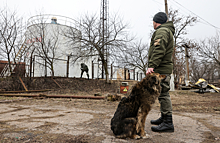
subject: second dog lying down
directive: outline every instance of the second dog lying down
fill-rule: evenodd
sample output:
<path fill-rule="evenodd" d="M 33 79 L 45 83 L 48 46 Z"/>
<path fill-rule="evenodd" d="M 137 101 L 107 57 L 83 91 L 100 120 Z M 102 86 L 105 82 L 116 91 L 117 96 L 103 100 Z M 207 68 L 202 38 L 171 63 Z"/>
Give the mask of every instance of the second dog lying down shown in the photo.
<path fill-rule="evenodd" d="M 111 129 L 118 139 L 119 138 L 125 138 L 129 137 L 134 139 L 143 138 L 144 138 L 146 134 L 144 130 L 146 117 L 150 110 L 152 105 L 158 97 L 160 93 L 161 89 L 160 85 L 161 79 L 165 78 L 163 77 L 157 73 L 152 73 L 148 75 L 134 86 L 129 96 L 127 97 L 122 98 L 114 115 L 112 119 L 111 120 Z"/>

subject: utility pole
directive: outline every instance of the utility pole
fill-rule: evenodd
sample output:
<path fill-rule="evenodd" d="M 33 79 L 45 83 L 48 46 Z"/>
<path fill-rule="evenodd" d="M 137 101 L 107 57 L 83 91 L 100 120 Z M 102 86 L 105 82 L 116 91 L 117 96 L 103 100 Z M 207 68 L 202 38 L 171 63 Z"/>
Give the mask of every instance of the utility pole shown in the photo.
<path fill-rule="evenodd" d="M 220 42 L 218 45 L 217 58 L 219 62 L 220 60 Z M 218 70 L 218 82 L 220 82 L 220 67 Z"/>
<path fill-rule="evenodd" d="M 187 87 L 189 84 L 189 64 L 188 59 L 189 57 L 188 52 L 188 48 L 191 48 L 186 44 L 184 44 L 183 47 L 185 47 L 185 53 L 186 67 L 186 80 L 185 81 Z"/>
<path fill-rule="evenodd" d="M 108 0 L 101 0 L 101 4 L 100 17 L 100 38 L 102 39 L 101 43 L 102 41 L 102 47 L 101 51 L 104 57 L 104 61 L 105 61 L 107 65 L 108 61 L 108 48 L 106 44 L 105 46 L 105 44 L 107 40 L 109 31 L 108 30 L 108 21 L 109 23 L 108 19 L 109 15 L 108 11 L 109 11 L 108 7 L 109 3 L 108 5 Z M 101 70 L 101 75 L 103 79 L 104 77 L 104 64 L 102 60 L 101 63 L 102 61 L 101 65 L 102 63 L 102 69 L 99 70 L 99 71 Z M 107 73 L 105 73 L 106 75 L 106 79 L 108 83 L 109 78 Z"/>
<path fill-rule="evenodd" d="M 168 19 L 169 18 L 168 11 L 168 7 L 167 0 L 165 0 L 165 11 L 167 15 Z"/>
<path fill-rule="evenodd" d="M 170 83 L 170 91 L 174 91 L 175 89 L 174 78 L 173 69 L 172 71 Z M 167 0 L 165 0 L 165 12 L 167 15 L 169 21 L 168 7 L 168 5 Z M 174 53 L 173 55 L 173 62 L 175 58 L 174 57 Z M 174 52 L 175 52 L 175 46 L 174 48 Z"/>

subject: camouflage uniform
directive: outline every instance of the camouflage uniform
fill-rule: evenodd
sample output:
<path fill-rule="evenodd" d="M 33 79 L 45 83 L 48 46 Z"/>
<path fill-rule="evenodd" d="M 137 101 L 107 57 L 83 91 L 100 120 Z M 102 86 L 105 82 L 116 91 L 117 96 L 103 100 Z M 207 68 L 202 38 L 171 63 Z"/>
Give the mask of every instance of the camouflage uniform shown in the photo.
<path fill-rule="evenodd" d="M 89 78 L 88 70 L 89 70 L 87 65 L 83 63 L 81 63 L 81 77 L 80 77 L 81 79 L 84 72 L 84 70 L 87 74 L 88 80 Z"/>
<path fill-rule="evenodd" d="M 169 115 L 173 114 L 172 113 L 172 106 L 170 97 L 169 93 L 170 87 L 169 88 L 171 75 L 173 68 L 172 57 L 174 44 L 173 35 L 175 31 L 175 29 L 172 21 L 169 21 L 157 27 L 157 28 L 153 35 L 151 40 L 148 58 L 148 67 L 150 68 L 154 68 L 154 72 L 159 73 L 162 75 L 166 75 L 166 77 L 161 83 L 162 90 L 160 95 L 159 98 L 158 97 L 161 106 L 160 107 L 161 113 Z"/>

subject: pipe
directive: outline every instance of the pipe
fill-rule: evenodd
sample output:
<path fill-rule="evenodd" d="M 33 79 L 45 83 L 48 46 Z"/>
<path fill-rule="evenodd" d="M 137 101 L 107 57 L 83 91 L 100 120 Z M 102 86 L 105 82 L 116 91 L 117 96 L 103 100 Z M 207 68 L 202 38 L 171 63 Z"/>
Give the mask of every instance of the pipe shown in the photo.
<path fill-rule="evenodd" d="M 41 97 L 38 95 L 24 94 L 0 94 L 0 96 L 5 96 L 8 97 L 6 96 L 13 97 Z"/>
<path fill-rule="evenodd" d="M 78 96 L 64 95 L 48 95 L 45 97 L 52 98 L 70 98 L 83 99 L 105 99 L 105 97 L 97 96 Z"/>
<path fill-rule="evenodd" d="M 37 95 L 29 94 L 0 94 L 0 96 L 4 96 L 15 97 L 13 96 L 18 97 L 39 97 L 54 98 L 68 98 L 83 99 L 96 99 L 98 100 L 105 99 L 105 97 L 95 96 L 78 96 L 64 95 L 49 95 L 41 94 Z"/>
<path fill-rule="evenodd" d="M 18 91 L 0 91 L 0 95 L 2 93 L 27 93 L 38 92 L 42 92 L 51 91 L 51 89 L 46 89 L 44 90 L 32 90 L 24 91 L 26 90 Z"/>

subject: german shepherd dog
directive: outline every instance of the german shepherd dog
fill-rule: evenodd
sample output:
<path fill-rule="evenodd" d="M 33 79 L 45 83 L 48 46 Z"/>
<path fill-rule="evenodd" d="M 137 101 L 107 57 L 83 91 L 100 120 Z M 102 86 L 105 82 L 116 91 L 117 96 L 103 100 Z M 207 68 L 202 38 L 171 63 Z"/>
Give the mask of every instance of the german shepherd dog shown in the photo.
<path fill-rule="evenodd" d="M 144 128 L 145 126 L 145 121 L 148 114 L 151 109 L 152 104 L 154 104 L 156 99 L 157 99 L 160 94 L 161 90 L 160 82 L 164 77 L 157 73 L 153 73 L 149 74 L 143 79 L 141 81 L 134 85 L 128 97 L 126 97 L 122 98 L 112 119 L 111 120 L 111 129 L 117 138 L 125 138 L 129 137 L 133 139 L 136 139 L 145 138 L 146 136 Z"/>

